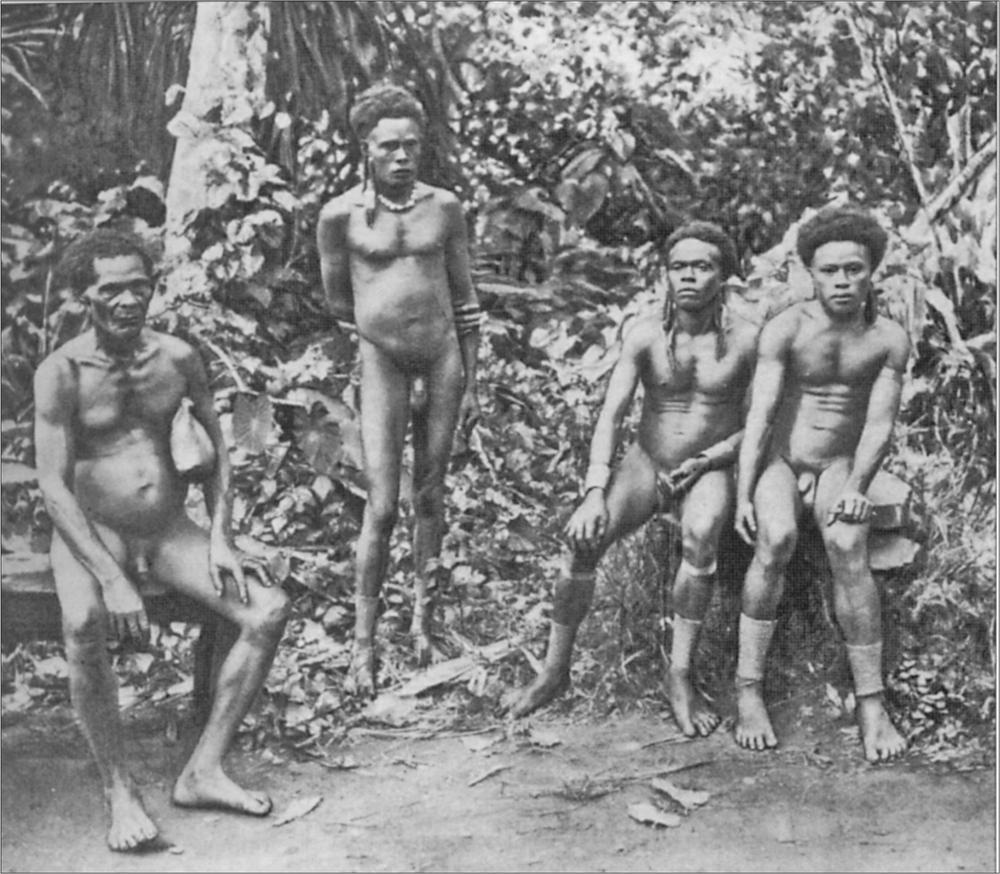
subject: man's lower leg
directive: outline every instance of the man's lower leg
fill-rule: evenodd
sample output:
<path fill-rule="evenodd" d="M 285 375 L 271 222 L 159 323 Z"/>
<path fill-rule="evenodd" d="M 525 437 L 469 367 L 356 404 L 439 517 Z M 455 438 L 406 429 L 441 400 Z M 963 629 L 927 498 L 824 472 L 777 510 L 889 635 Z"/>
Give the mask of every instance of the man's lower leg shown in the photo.
<path fill-rule="evenodd" d="M 882 668 L 882 641 L 865 645 L 847 645 L 847 653 L 854 681 L 858 721 L 866 758 L 872 762 L 887 761 L 900 755 L 905 751 L 906 741 L 892 723 L 884 704 L 884 688 Z"/>
<path fill-rule="evenodd" d="M 523 691 L 511 708 L 511 714 L 517 717 L 524 716 L 547 703 L 564 691 L 569 686 L 569 674 L 573 648 L 578 628 L 589 609 L 594 592 L 596 572 L 588 571 L 571 571 L 567 577 L 557 582 L 549 634 L 548 646 L 542 671 L 530 686 Z"/>
<path fill-rule="evenodd" d="M 127 851 L 138 847 L 157 837 L 158 829 L 147 814 L 126 764 L 124 744 L 117 699 L 117 686 L 103 639 L 76 641 L 66 634 L 66 649 L 71 699 L 82 729 L 96 761 L 110 818 L 107 841 L 112 850 Z"/>
<path fill-rule="evenodd" d="M 222 761 L 239 726 L 264 682 L 282 634 L 289 606 L 285 601 L 283 607 L 274 609 L 271 615 L 257 623 L 244 626 L 220 668 L 216 684 L 214 700 L 207 724 L 189 760 L 175 784 L 172 800 L 181 806 L 220 807 L 254 815 L 265 815 L 271 810 L 271 801 L 266 795 L 247 791 L 232 781 L 223 771 Z"/>
<path fill-rule="evenodd" d="M 443 484 L 418 498 L 416 516 L 414 524 L 414 543 L 415 575 L 413 617 L 410 631 L 419 665 L 423 667 L 430 663 L 434 653 L 431 631 L 431 622 L 433 615 L 433 596 L 431 592 L 432 577 L 438 576 L 427 572 L 427 565 L 430 560 L 439 557 L 444 528 L 443 519 L 444 512 L 443 489 Z"/>
<path fill-rule="evenodd" d="M 668 673 L 668 692 L 675 718 L 683 733 L 688 736 L 707 735 L 719 724 L 719 717 L 695 687 L 692 678 L 692 663 L 704 617 L 709 605 L 716 569 L 716 561 L 704 567 L 696 567 L 685 559 L 681 563 L 674 581 L 674 599 L 675 609 L 672 621 L 672 638 L 670 662 Z"/>
<path fill-rule="evenodd" d="M 735 734 L 738 744 L 749 749 L 762 750 L 776 746 L 777 742 L 764 702 L 762 689 L 767 652 L 776 626 L 776 621 L 772 619 L 755 619 L 742 612 L 739 622 L 739 650 L 736 677 L 738 716 Z"/>

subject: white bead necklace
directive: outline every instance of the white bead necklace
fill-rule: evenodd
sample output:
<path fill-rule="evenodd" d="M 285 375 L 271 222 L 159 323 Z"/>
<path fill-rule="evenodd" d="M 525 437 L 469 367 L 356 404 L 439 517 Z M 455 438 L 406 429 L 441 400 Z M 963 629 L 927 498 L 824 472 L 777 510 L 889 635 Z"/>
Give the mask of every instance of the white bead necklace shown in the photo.
<path fill-rule="evenodd" d="M 413 208 L 417 201 L 414 188 L 407 200 L 402 203 L 395 202 L 387 198 L 380 193 L 377 193 L 377 198 L 380 204 L 391 212 L 398 213 L 403 213 Z"/>

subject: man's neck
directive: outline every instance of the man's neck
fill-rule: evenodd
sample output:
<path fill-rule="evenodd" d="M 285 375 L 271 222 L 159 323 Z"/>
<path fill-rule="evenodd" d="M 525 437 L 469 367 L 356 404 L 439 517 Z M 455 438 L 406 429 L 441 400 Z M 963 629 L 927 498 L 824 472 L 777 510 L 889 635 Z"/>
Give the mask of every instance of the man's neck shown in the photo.
<path fill-rule="evenodd" d="M 694 311 L 675 309 L 675 322 L 678 329 L 691 336 L 712 332 L 715 328 L 713 317 L 717 304 L 713 302 L 713 305 L 702 310 Z"/>
<path fill-rule="evenodd" d="M 137 357 L 144 346 L 144 331 L 132 338 L 121 340 L 95 328 L 94 333 L 96 350 L 114 361 L 128 361 Z"/>
<path fill-rule="evenodd" d="M 377 185 L 376 188 L 377 193 L 388 200 L 401 204 L 407 202 L 414 194 L 417 184 L 416 181 L 399 186 Z"/>

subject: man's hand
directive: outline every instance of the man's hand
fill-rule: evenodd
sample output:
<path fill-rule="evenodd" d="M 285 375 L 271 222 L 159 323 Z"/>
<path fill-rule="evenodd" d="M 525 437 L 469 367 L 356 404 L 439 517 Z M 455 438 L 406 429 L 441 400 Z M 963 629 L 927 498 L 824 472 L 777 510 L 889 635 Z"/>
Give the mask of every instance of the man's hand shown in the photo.
<path fill-rule="evenodd" d="M 754 506 L 752 500 L 748 500 L 738 501 L 735 517 L 735 528 L 740 537 L 749 545 L 753 546 L 755 542 L 757 531 L 757 521 Z"/>
<path fill-rule="evenodd" d="M 219 597 L 224 597 L 227 577 L 231 578 L 236 588 L 237 595 L 244 604 L 249 604 L 249 593 L 246 580 L 246 572 L 253 570 L 263 586 L 269 586 L 273 584 L 263 561 L 238 551 L 222 535 L 213 535 L 210 541 L 209 554 L 210 573 L 214 588 Z"/>
<path fill-rule="evenodd" d="M 594 488 L 588 491 L 582 503 L 573 514 L 565 526 L 565 533 L 571 545 L 575 549 L 590 551 L 596 550 L 607 528 L 608 516 L 604 494 L 601 489 Z"/>
<path fill-rule="evenodd" d="M 665 476 L 666 482 L 670 489 L 671 493 L 677 495 L 682 494 L 692 487 L 699 477 L 709 469 L 709 461 L 705 456 L 700 454 L 687 459 Z"/>
<path fill-rule="evenodd" d="M 470 390 L 466 390 L 461 399 L 459 410 L 459 426 L 463 433 L 467 433 L 479 420 L 481 416 L 481 411 L 478 397 L 474 388 Z"/>
<path fill-rule="evenodd" d="M 109 636 L 123 643 L 129 637 L 136 642 L 143 642 L 148 638 L 149 622 L 141 595 L 133 582 L 125 576 L 121 577 L 105 583 L 102 587 L 103 600 L 108 613 L 109 629 Z"/>
<path fill-rule="evenodd" d="M 827 526 L 834 524 L 838 519 L 846 523 L 862 524 L 868 521 L 871 515 L 872 503 L 867 497 L 857 490 L 850 489 L 844 491 L 828 512 L 826 522 Z"/>

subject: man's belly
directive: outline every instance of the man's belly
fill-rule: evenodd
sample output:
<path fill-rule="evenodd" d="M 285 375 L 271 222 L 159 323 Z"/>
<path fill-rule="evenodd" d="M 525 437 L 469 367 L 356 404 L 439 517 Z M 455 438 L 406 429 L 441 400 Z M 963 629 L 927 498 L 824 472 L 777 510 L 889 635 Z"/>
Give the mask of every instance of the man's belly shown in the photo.
<path fill-rule="evenodd" d="M 778 411 L 771 440 L 772 456 L 779 455 L 796 468 L 806 468 L 820 471 L 836 459 L 853 456 L 859 441 L 866 413 L 866 400 L 845 395 L 805 393 L 787 398 Z"/>
<path fill-rule="evenodd" d="M 178 477 L 164 448 L 159 448 L 151 441 L 138 441 L 100 457 L 78 460 L 75 472 L 74 492 L 81 507 L 88 518 L 106 525 L 119 532 L 146 536 L 162 533 L 183 509 L 188 486 Z"/>
<path fill-rule="evenodd" d="M 451 308 L 447 278 L 441 265 L 428 265 L 425 259 L 402 259 L 379 271 L 358 271 L 352 278 L 355 284 L 355 319 L 359 334 L 385 352 L 404 361 L 427 361 L 436 359 L 447 344 L 458 343 Z"/>
<path fill-rule="evenodd" d="M 722 405 L 688 404 L 677 403 L 676 409 L 664 410 L 662 403 L 657 410 L 645 404 L 640 422 L 638 438 L 640 445 L 655 462 L 666 470 L 673 469 L 687 459 L 730 437 L 741 428 L 740 403 L 737 399 L 732 404 Z"/>

